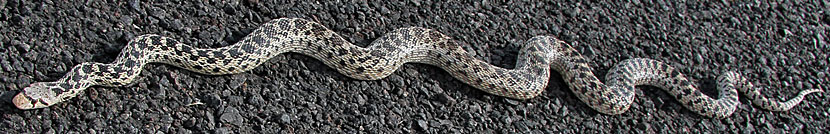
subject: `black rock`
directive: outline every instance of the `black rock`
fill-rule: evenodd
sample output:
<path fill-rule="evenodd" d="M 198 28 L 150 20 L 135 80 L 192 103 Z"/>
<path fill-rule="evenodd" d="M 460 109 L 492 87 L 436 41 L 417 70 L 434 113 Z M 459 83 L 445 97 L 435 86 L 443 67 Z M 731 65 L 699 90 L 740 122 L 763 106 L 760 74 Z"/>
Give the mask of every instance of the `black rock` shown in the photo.
<path fill-rule="evenodd" d="M 448 105 L 452 105 L 456 103 L 456 100 L 450 96 L 446 94 L 442 93 L 438 94 L 435 97 L 438 101 L 444 104 Z"/>
<path fill-rule="evenodd" d="M 415 124 L 417 126 L 415 127 L 422 131 L 426 131 L 430 128 L 429 127 L 427 123 L 427 121 L 421 120 L 417 120 Z"/>
<path fill-rule="evenodd" d="M 238 126 L 242 125 L 242 124 L 244 120 L 242 116 L 238 110 L 234 107 L 228 107 L 227 109 L 226 107 L 224 113 L 221 114 L 220 119 L 223 123 L 229 123 Z"/>
<path fill-rule="evenodd" d="M 221 128 L 217 128 L 215 131 L 214 129 L 214 134 L 231 134 L 232 132 L 230 128 L 223 127 Z"/>
<path fill-rule="evenodd" d="M 262 97 L 262 96 L 258 94 L 254 94 L 253 96 L 252 94 L 250 98 L 249 96 L 247 103 L 251 104 L 249 105 L 258 106 L 263 106 L 267 103 L 266 102 Z"/>
<path fill-rule="evenodd" d="M 279 117 L 279 122 L 285 124 L 290 124 L 292 120 L 289 114 L 281 114 Z"/>
<path fill-rule="evenodd" d="M 516 106 L 514 105 L 518 105 L 521 103 L 518 101 L 513 99 L 506 98 L 504 99 L 506 103 L 507 101 L 507 104 L 513 105 Z"/>
<path fill-rule="evenodd" d="M 204 100 L 205 100 L 207 105 L 211 107 L 217 107 L 221 105 L 222 105 L 223 101 L 217 94 L 211 94 L 207 96 L 204 96 L 206 97 L 201 99 Z"/>

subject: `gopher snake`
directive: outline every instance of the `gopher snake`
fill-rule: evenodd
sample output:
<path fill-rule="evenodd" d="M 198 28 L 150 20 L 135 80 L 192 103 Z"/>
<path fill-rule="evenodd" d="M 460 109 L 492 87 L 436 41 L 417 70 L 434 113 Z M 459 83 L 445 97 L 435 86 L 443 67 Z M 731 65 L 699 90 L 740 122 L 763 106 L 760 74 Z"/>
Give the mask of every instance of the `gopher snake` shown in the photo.
<path fill-rule="evenodd" d="M 417 27 L 397 29 L 377 39 L 367 49 L 353 45 L 334 32 L 317 23 L 301 19 L 281 18 L 266 23 L 235 44 L 221 48 L 201 49 L 182 44 L 173 39 L 156 35 L 142 35 L 130 41 L 113 63 L 108 64 L 88 62 L 75 66 L 62 78 L 54 82 L 39 82 L 31 84 L 13 98 L 14 104 L 21 109 L 45 108 L 73 97 L 92 85 L 111 86 L 123 86 L 131 82 L 140 72 L 142 67 L 149 63 L 161 63 L 168 64 L 203 74 L 216 75 L 240 73 L 254 68 L 276 55 L 291 52 L 308 55 L 321 61 L 346 76 L 362 80 L 375 80 L 383 78 L 391 74 L 404 63 L 422 63 L 440 67 L 462 82 L 491 94 L 518 99 L 528 99 L 539 95 L 547 84 L 551 68 L 561 73 L 573 93 L 581 100 L 597 111 L 607 114 L 619 114 L 627 110 L 634 98 L 636 85 L 651 85 L 664 89 L 677 98 L 686 108 L 705 116 L 722 118 L 730 115 L 739 103 L 736 88 L 761 108 L 776 111 L 787 110 L 801 102 L 805 95 L 823 90 L 813 89 L 802 91 L 789 101 L 783 102 L 768 99 L 752 88 L 752 84 L 736 72 L 727 72 L 718 78 L 719 99 L 714 99 L 701 93 L 684 75 L 668 65 L 658 61 L 640 58 L 624 60 L 609 71 L 605 85 L 598 80 L 585 58 L 566 43 L 550 36 L 539 36 L 530 39 L 521 50 L 514 70 L 497 67 L 471 56 L 447 36 L 436 31 Z"/>

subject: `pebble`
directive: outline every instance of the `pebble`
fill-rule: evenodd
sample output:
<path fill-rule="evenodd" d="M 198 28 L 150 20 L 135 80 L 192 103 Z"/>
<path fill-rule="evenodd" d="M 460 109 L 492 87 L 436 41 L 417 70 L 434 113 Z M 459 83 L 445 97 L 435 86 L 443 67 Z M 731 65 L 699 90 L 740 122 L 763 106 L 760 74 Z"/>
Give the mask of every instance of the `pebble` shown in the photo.
<path fill-rule="evenodd" d="M 241 126 L 243 122 L 244 119 L 238 110 L 234 107 L 227 107 L 229 108 L 225 108 L 225 112 L 221 114 L 220 119 L 223 123 L 229 123 L 237 126 Z"/>
<path fill-rule="evenodd" d="M 220 127 L 222 128 L 219 128 L 215 130 L 214 129 L 214 134 L 230 134 L 232 133 L 230 128 L 224 127 Z"/>
<path fill-rule="evenodd" d="M 222 98 L 215 94 L 212 94 L 207 96 L 201 100 L 205 100 L 207 105 L 211 107 L 217 107 L 221 105 L 222 105 Z"/>
<path fill-rule="evenodd" d="M 279 122 L 285 124 L 290 124 L 292 120 L 289 114 L 281 114 L 279 117 Z"/>
<path fill-rule="evenodd" d="M 436 99 L 440 102 L 446 105 L 452 105 L 456 103 L 456 99 L 455 99 L 448 95 L 443 93 L 441 93 L 436 95 Z"/>
<path fill-rule="evenodd" d="M 242 104 L 242 103 L 244 99 L 244 98 L 240 96 L 235 96 L 235 95 L 233 96 L 228 96 L 227 99 L 227 103 L 232 104 Z"/>
<path fill-rule="evenodd" d="M 264 105 L 268 102 L 266 102 L 261 95 L 257 94 L 253 94 L 253 96 L 252 94 L 250 98 L 249 96 L 247 103 L 251 104 L 249 105 L 258 106 L 266 106 Z"/>
<path fill-rule="evenodd" d="M 568 107 L 564 107 L 564 106 L 560 109 L 559 116 L 563 117 L 568 115 L 569 113 Z"/>
<path fill-rule="evenodd" d="M 652 130 L 650 130 L 651 126 L 647 123 L 643 122 L 639 123 L 635 126 L 640 130 L 644 130 L 642 131 L 648 132 Z"/>
<path fill-rule="evenodd" d="M 14 68 L 10 65 L 13 64 L 6 60 L 2 60 L 4 61 L 0 61 L 0 66 L 2 66 L 3 70 L 8 72 L 15 71 L 13 70 Z"/>
<path fill-rule="evenodd" d="M 596 123 L 594 122 L 596 121 L 591 121 L 593 120 L 585 122 L 584 123 L 583 125 L 587 128 L 592 129 L 598 129 L 598 127 Z"/>
<path fill-rule="evenodd" d="M 514 106 L 519 105 L 520 105 L 521 102 L 517 101 L 517 100 L 505 98 L 506 99 L 504 99 L 506 103 Z"/>
<path fill-rule="evenodd" d="M 419 130 L 423 131 L 427 131 L 429 128 L 429 127 L 426 121 L 422 120 L 417 120 L 416 122 L 416 126 Z"/>

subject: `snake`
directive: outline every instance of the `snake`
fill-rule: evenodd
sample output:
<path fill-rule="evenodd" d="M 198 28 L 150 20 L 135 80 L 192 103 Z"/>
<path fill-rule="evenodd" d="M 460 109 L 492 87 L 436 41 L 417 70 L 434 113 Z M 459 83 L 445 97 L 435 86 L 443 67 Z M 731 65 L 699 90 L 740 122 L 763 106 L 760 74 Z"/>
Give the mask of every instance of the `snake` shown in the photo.
<path fill-rule="evenodd" d="M 152 34 L 141 35 L 130 40 L 112 63 L 85 62 L 71 68 L 62 78 L 51 82 L 36 82 L 29 85 L 12 98 L 13 104 L 20 109 L 35 109 L 48 107 L 75 97 L 89 87 L 94 86 L 116 87 L 128 85 L 138 76 L 144 66 L 150 63 L 161 63 L 207 75 L 220 75 L 240 73 L 251 70 L 275 56 L 285 53 L 297 53 L 309 56 L 322 62 L 345 76 L 359 80 L 377 80 L 389 76 L 405 63 L 421 63 L 439 67 L 461 82 L 490 94 L 521 100 L 531 99 L 539 95 L 545 89 L 551 75 L 551 69 L 559 72 L 573 94 L 580 100 L 599 113 L 611 115 L 624 113 L 633 102 L 636 91 L 635 86 L 646 85 L 663 89 L 678 100 L 684 107 L 702 116 L 718 118 L 723 118 L 731 115 L 739 104 L 738 90 L 758 107 L 772 111 L 786 111 L 797 105 L 809 94 L 824 91 L 820 88 L 800 91 L 796 96 L 786 101 L 781 101 L 767 98 L 738 72 L 726 71 L 717 78 L 718 97 L 714 98 L 704 94 L 678 70 L 665 63 L 653 59 L 641 58 L 626 59 L 614 65 L 606 75 L 606 81 L 602 82 L 593 73 L 593 68 L 589 66 L 589 61 L 567 43 L 552 36 L 536 36 L 527 40 L 518 52 L 516 63 L 513 68 L 502 68 L 476 58 L 466 51 L 448 36 L 434 30 L 420 27 L 399 28 L 383 35 L 364 47 L 354 45 L 333 31 L 318 23 L 300 18 L 277 18 L 269 21 L 261 25 L 239 41 L 231 45 L 215 48 L 195 48 L 168 37 Z"/>

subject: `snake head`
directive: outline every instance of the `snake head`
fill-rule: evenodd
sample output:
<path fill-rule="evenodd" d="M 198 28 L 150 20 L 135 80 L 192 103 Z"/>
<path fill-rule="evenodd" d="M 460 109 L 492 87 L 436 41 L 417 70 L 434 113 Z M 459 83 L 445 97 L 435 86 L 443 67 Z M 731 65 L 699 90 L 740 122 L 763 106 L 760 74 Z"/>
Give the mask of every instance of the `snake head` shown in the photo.
<path fill-rule="evenodd" d="M 17 108 L 22 109 L 34 109 L 47 107 L 61 101 L 63 97 L 59 97 L 59 94 L 65 91 L 62 87 L 58 86 L 59 84 L 52 82 L 38 82 L 31 84 L 25 88 L 12 99 L 13 103 Z"/>

